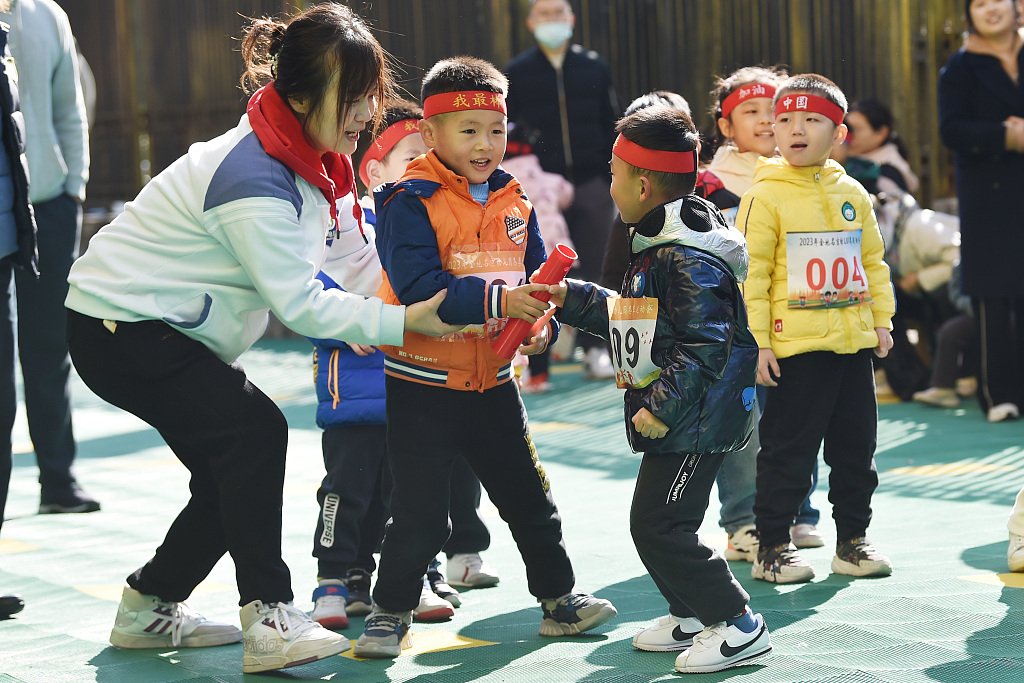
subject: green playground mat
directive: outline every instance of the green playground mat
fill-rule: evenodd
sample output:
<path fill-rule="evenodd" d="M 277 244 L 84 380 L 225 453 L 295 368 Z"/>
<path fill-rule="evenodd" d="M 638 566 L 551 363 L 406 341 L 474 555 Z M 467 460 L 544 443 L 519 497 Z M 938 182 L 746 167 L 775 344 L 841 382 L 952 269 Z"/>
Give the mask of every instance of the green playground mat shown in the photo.
<path fill-rule="evenodd" d="M 582 382 L 577 364 L 554 365 L 550 393 L 526 397 L 534 436 L 563 517 L 565 537 L 581 588 L 614 601 L 620 616 L 591 635 L 562 639 L 539 638 L 540 609 L 527 591 L 521 562 L 507 529 L 488 502 L 483 509 L 494 539 L 485 557 L 503 577 L 496 588 L 465 591 L 463 605 L 449 623 L 414 626 L 414 647 L 395 660 L 356 660 L 349 654 L 274 673 L 242 676 L 240 645 L 191 650 L 118 650 L 107 643 L 124 576 L 148 558 L 187 496 L 187 474 L 151 428 L 99 400 L 77 381 L 73 387 L 79 453 L 75 472 L 85 488 L 102 501 L 103 511 L 86 515 L 38 515 L 37 472 L 22 412 L 16 425 L 14 469 L 0 547 L 0 592 L 22 594 L 27 606 L 22 613 L 0 623 L 0 683 L 60 682 L 157 683 L 168 681 L 317 680 L 359 683 L 578 682 L 634 683 L 675 680 L 673 653 L 644 653 L 631 648 L 632 635 L 667 609 L 631 545 L 627 518 L 639 456 L 630 453 L 623 434 L 620 395 L 611 382 Z M 779 587 L 750 579 L 748 563 L 731 564 L 770 629 L 775 651 L 755 665 L 693 677 L 699 681 L 890 683 L 1020 683 L 1024 678 L 1024 574 L 1006 574 L 1006 516 L 1024 480 L 1024 421 L 988 425 L 973 402 L 956 410 L 907 404 L 881 404 L 877 462 L 882 481 L 875 498 L 871 539 L 896 565 L 892 578 L 858 579 L 830 575 L 831 548 L 805 551 L 818 575 L 812 583 Z M 301 340 L 264 341 L 241 358 L 250 378 L 282 405 L 291 427 L 284 511 L 284 548 L 299 606 L 308 610 L 317 569 L 310 548 L 317 512 L 315 493 L 323 472 L 319 431 L 315 425 L 309 346 Z M 237 597 L 230 560 L 225 558 L 189 601 L 209 618 L 237 623 Z M 727 539 L 719 527 L 715 493 L 701 534 L 723 549 Z M 822 530 L 835 539 L 829 514 L 827 468 L 813 500 L 823 510 Z M 363 621 L 357 617 L 345 634 L 357 638 Z"/>

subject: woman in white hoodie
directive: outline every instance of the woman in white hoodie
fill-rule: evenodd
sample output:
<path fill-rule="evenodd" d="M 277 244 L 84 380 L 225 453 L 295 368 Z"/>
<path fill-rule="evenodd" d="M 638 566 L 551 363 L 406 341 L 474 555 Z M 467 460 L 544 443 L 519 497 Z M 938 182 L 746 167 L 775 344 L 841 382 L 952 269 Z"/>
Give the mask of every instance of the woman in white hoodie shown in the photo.
<path fill-rule="evenodd" d="M 155 428 L 190 472 L 190 497 L 152 558 L 128 577 L 110 641 L 123 648 L 203 647 L 243 641 L 243 672 L 250 673 L 302 664 L 348 650 L 348 640 L 321 627 L 294 605 L 289 571 L 281 556 L 282 499 L 289 425 L 272 400 L 250 382 L 236 361 L 265 331 L 270 310 L 295 332 L 311 338 L 335 338 L 361 344 L 400 343 L 406 330 L 438 336 L 459 329 L 442 323 L 435 314 L 442 297 L 401 308 L 369 297 L 381 277 L 371 231 L 363 232 L 350 156 L 368 123 L 380 124 L 377 104 L 393 92 L 388 56 L 358 16 L 340 4 L 322 4 L 288 21 L 254 20 L 242 42 L 246 86 L 258 86 L 237 126 L 220 137 L 193 145 L 187 154 L 152 179 L 120 216 L 99 231 L 69 275 L 68 338 L 72 359 L 83 381 L 104 400 L 134 414 Z M 183 603 L 226 552 L 235 563 L 242 628 L 207 621 Z M 348 291 L 327 290 L 315 276 L 322 270 Z"/>

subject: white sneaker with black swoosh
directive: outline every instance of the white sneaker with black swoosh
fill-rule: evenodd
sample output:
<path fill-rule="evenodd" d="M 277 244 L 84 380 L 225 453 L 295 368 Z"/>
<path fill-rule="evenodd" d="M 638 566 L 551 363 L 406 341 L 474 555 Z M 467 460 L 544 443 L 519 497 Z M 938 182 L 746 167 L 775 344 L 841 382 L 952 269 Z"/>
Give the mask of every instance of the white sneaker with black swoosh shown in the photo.
<path fill-rule="evenodd" d="M 681 618 L 669 614 L 660 618 L 634 636 L 632 643 L 634 647 L 640 650 L 654 652 L 676 651 L 688 648 L 693 644 L 693 638 L 705 628 L 702 622 L 695 617 L 687 617 Z"/>
<path fill-rule="evenodd" d="M 753 632 L 747 633 L 734 626 L 730 626 L 722 622 L 707 627 L 694 637 L 694 645 L 677 656 L 675 663 L 675 671 L 682 673 L 700 673 L 713 672 L 747 664 L 756 658 L 768 654 L 772 649 L 768 630 L 761 615 L 757 613 L 754 617 L 757 626 Z"/>

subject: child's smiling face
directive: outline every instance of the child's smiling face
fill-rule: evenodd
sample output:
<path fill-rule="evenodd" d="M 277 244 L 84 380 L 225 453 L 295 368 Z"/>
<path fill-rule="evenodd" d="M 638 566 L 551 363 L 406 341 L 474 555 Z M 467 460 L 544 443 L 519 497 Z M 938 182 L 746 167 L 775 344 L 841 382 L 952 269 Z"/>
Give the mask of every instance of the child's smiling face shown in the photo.
<path fill-rule="evenodd" d="M 498 166 L 505 153 L 507 118 L 500 111 L 479 109 L 478 110 L 458 111 L 431 117 L 425 120 L 421 128 L 424 142 L 435 150 L 436 154 L 446 166 L 472 183 L 477 184 L 485 182 Z"/>
<path fill-rule="evenodd" d="M 732 110 L 728 118 L 720 118 L 718 122 L 719 129 L 723 136 L 731 139 L 741 153 L 751 151 L 767 157 L 775 156 L 776 143 L 772 126 L 773 116 L 771 97 L 754 97 L 743 101 Z"/>

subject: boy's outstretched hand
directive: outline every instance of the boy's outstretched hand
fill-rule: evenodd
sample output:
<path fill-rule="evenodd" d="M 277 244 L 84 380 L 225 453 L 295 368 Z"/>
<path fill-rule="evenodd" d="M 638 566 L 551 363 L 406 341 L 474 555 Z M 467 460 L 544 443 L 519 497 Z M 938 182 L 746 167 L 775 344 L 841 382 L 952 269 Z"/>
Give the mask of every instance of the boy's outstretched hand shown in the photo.
<path fill-rule="evenodd" d="M 505 314 L 510 317 L 520 318 L 531 323 L 536 322 L 538 318 L 542 316 L 548 308 L 547 302 L 543 302 L 531 296 L 532 292 L 549 290 L 549 285 L 529 283 L 518 287 L 508 287 L 506 291 Z"/>
<path fill-rule="evenodd" d="M 565 302 L 565 297 L 567 293 L 567 287 L 566 282 L 563 280 L 556 285 L 549 285 L 548 290 L 551 294 L 550 302 L 559 308 L 563 307 Z M 533 282 L 536 277 L 539 273 L 539 268 L 530 277 L 530 282 Z"/>
<path fill-rule="evenodd" d="M 429 299 L 406 306 L 405 319 L 405 330 L 419 333 L 434 337 L 438 337 L 461 330 L 465 325 L 454 325 L 443 322 L 438 316 L 437 310 L 447 294 L 447 290 L 441 290 Z"/>
<path fill-rule="evenodd" d="M 642 436 L 655 439 L 662 438 L 668 434 L 669 427 L 662 421 L 645 408 L 640 408 L 640 410 L 631 418 L 635 428 Z"/>
<path fill-rule="evenodd" d="M 773 352 L 770 348 L 759 348 L 758 367 L 756 380 L 759 385 L 774 387 L 778 386 L 775 379 L 781 377 L 781 371 L 776 358 Z"/>
<path fill-rule="evenodd" d="M 879 344 L 874 350 L 875 355 L 880 358 L 886 357 L 889 351 L 893 346 L 894 343 L 890 331 L 886 328 L 880 327 L 876 327 L 875 330 L 878 337 Z"/>

